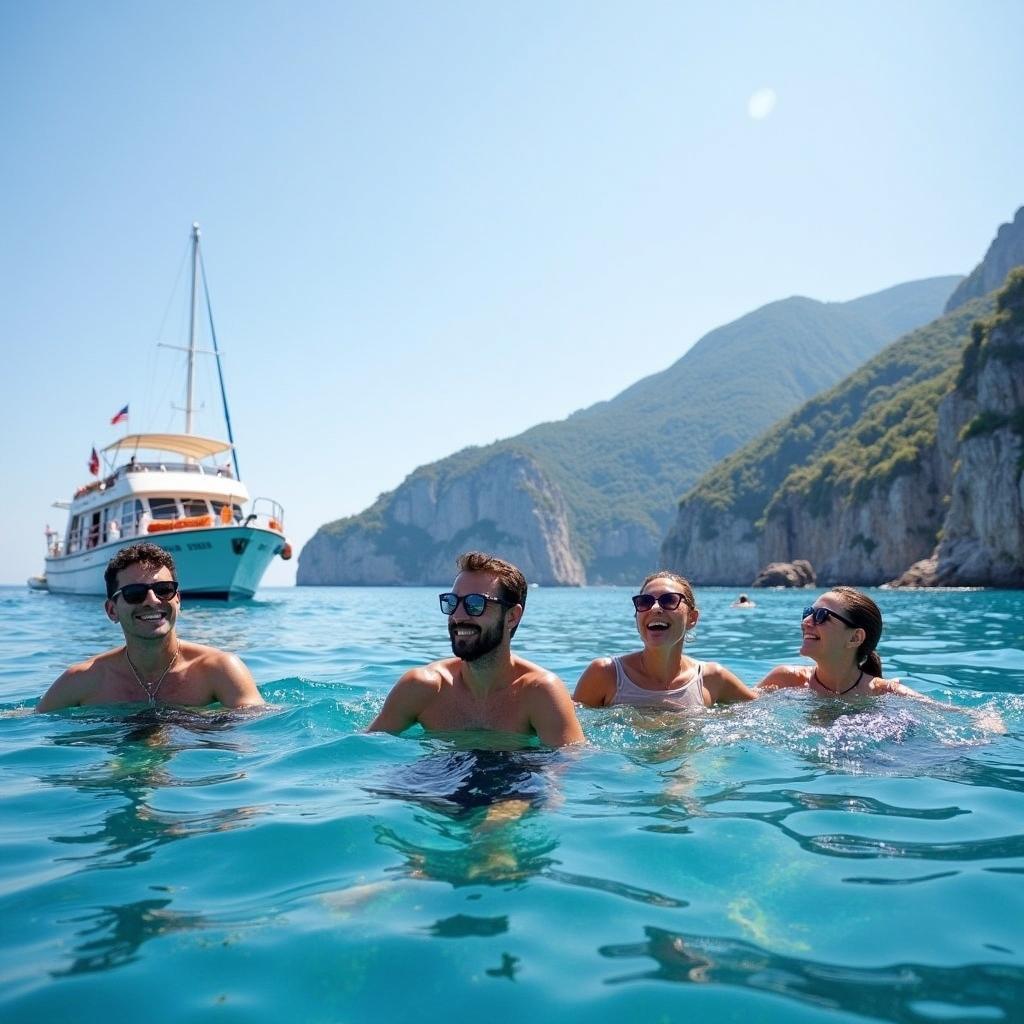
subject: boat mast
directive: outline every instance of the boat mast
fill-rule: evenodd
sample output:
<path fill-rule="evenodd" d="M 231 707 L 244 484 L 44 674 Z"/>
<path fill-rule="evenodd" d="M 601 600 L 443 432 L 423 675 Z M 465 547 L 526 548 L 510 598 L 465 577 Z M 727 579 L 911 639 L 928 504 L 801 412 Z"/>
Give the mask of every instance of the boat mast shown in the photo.
<path fill-rule="evenodd" d="M 228 437 L 230 443 L 235 476 L 236 480 L 241 478 L 227 398 L 222 364 L 217 339 L 204 263 L 200 251 L 199 256 L 199 263 L 207 311 L 214 356 L 215 356 L 223 408 Z"/>
<path fill-rule="evenodd" d="M 190 319 L 190 328 L 187 369 L 187 381 L 185 415 L 185 433 L 190 435 L 193 431 L 194 367 L 196 351 L 196 327 L 199 259 L 198 254 L 200 232 L 198 223 L 192 223 L 192 277 Z"/>

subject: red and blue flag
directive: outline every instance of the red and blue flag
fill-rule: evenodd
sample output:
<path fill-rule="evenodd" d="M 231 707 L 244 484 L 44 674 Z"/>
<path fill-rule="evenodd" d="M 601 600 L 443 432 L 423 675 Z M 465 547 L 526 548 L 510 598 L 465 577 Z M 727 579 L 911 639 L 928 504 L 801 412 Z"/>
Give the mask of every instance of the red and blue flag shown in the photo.
<path fill-rule="evenodd" d="M 127 404 L 117 412 L 111 420 L 111 426 L 128 420 L 129 408 Z"/>
<path fill-rule="evenodd" d="M 88 465 L 89 471 L 92 475 L 97 476 L 99 475 L 100 463 L 99 457 L 95 447 L 93 447 L 91 453 Z"/>

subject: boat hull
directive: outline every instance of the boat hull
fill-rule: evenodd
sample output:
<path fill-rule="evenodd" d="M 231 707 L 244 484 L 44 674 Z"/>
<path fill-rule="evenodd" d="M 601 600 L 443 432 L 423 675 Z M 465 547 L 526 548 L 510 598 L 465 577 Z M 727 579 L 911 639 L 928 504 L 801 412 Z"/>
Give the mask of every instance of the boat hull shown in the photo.
<path fill-rule="evenodd" d="M 216 599 L 245 599 L 253 596 L 271 560 L 282 551 L 286 541 L 279 533 L 256 526 L 219 526 L 214 528 L 181 530 L 159 533 L 102 544 L 84 551 L 46 559 L 46 582 L 50 593 L 106 596 L 104 571 L 109 561 L 118 551 L 141 541 L 153 543 L 167 551 L 174 558 L 183 596 Z"/>

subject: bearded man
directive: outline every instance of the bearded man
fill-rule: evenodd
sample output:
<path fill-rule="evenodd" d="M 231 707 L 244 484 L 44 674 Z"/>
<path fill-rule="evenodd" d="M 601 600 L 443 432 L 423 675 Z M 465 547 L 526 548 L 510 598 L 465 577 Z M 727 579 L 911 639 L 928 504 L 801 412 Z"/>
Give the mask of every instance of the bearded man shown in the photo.
<path fill-rule="evenodd" d="M 560 679 L 552 673 L 511 653 L 510 642 L 523 616 L 527 592 L 526 581 L 521 571 L 509 562 L 481 552 L 467 552 L 458 558 L 459 573 L 451 591 L 440 595 L 441 612 L 448 616 L 448 630 L 454 656 L 409 670 L 396 683 L 368 731 L 401 732 L 417 722 L 430 731 L 490 730 L 538 737 L 541 743 L 552 748 L 584 741 L 569 693 Z"/>

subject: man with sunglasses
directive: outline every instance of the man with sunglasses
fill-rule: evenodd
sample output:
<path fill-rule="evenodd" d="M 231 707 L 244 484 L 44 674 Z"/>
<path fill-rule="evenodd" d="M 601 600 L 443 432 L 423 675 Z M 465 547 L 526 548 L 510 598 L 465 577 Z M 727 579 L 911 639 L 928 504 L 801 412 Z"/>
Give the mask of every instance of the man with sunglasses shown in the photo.
<path fill-rule="evenodd" d="M 168 553 L 152 543 L 139 543 L 120 550 L 109 562 L 105 571 L 107 598 L 104 606 L 108 618 L 122 628 L 125 645 L 92 657 L 67 669 L 50 687 L 37 704 L 35 712 L 46 712 L 73 706 L 137 702 L 197 706 L 218 702 L 229 709 L 264 704 L 246 665 L 235 655 L 206 646 L 180 640 L 175 633 L 180 597 L 174 562 Z"/>
<path fill-rule="evenodd" d="M 568 691 L 556 675 L 511 653 L 510 642 L 523 616 L 527 592 L 526 581 L 519 569 L 502 559 L 479 552 L 468 552 L 458 559 L 459 572 L 451 591 L 440 595 L 440 609 L 447 617 L 453 656 L 406 672 L 394 686 L 369 730 L 399 733 L 416 723 L 431 731 L 491 730 L 535 736 L 551 748 L 584 741 Z"/>

